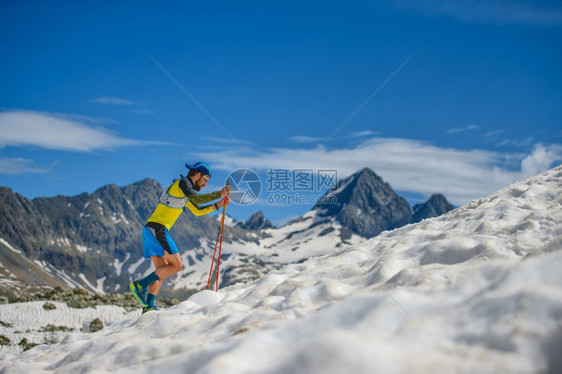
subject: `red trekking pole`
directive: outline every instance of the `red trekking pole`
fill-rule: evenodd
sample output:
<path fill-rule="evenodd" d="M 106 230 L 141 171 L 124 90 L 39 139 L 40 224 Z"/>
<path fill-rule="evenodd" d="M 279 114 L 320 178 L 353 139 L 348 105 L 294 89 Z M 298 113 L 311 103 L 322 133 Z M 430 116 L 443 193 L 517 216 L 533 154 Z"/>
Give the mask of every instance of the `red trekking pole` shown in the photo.
<path fill-rule="evenodd" d="M 223 211 L 221 219 L 220 240 L 219 248 L 219 252 L 217 262 L 216 280 L 216 284 L 215 291 L 218 291 L 219 278 L 219 274 L 221 257 L 222 249 L 223 235 L 224 221 L 226 206 L 228 202 L 229 198 L 228 196 L 225 196 L 225 206 L 223 207 Z"/>
<path fill-rule="evenodd" d="M 223 209 L 219 229 L 214 249 L 213 257 L 210 270 L 209 275 L 208 281 L 206 289 L 209 289 L 211 279 L 216 255 L 217 247 L 219 247 L 219 255 L 217 263 L 216 282 L 216 287 L 215 291 L 218 291 L 219 273 L 220 259 L 222 251 L 223 232 L 224 226 L 224 222 L 226 206 L 229 200 L 228 194 L 225 198 L 225 204 L 223 207 Z M 227 186 L 229 183 L 227 180 Z"/>

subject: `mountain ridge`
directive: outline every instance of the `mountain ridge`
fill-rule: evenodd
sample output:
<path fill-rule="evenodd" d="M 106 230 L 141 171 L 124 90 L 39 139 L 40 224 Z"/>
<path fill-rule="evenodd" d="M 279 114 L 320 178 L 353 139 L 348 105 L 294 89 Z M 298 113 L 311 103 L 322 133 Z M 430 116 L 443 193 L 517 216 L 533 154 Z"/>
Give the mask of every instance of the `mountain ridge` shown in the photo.
<path fill-rule="evenodd" d="M 383 231 L 393 229 L 404 225 L 411 221 L 411 208 L 405 199 L 401 197 L 379 176 L 368 168 L 364 168 L 358 172 L 342 180 L 337 191 L 330 191 L 326 196 L 336 196 L 338 203 L 330 204 L 328 198 L 324 199 L 328 204 L 321 203 L 312 208 L 319 210 L 319 216 L 334 216 L 344 226 L 364 237 L 368 238 L 376 235 Z"/>
<path fill-rule="evenodd" d="M 142 259 L 141 229 L 156 205 L 163 187 L 153 179 L 147 178 L 122 187 L 112 184 L 102 186 L 92 193 L 83 193 L 73 196 L 40 197 L 30 200 L 6 187 L 0 187 L 0 238 L 16 249 L 45 272 L 41 277 L 47 285 L 58 286 L 62 283 L 72 287 L 83 287 L 95 292 L 124 292 L 130 279 L 150 271 L 150 261 Z M 221 278 L 221 286 L 252 280 L 288 262 L 298 262 L 320 254 L 315 248 L 313 240 L 327 240 L 326 245 L 336 247 L 353 243 L 409 222 L 412 216 L 412 209 L 403 198 L 399 197 L 386 182 L 367 167 L 340 182 L 339 190 L 326 192 L 325 196 L 334 195 L 337 202 L 330 206 L 318 204 L 300 219 L 275 229 L 260 211 L 245 221 L 237 223 L 225 230 L 224 240 L 231 250 L 223 252 L 224 274 Z M 201 286 L 207 278 L 200 269 L 214 246 L 217 219 L 209 216 L 195 217 L 184 213 L 170 232 L 180 248 L 184 269 L 176 278 L 165 280 L 175 292 Z M 5 293 L 15 292 L 15 286 L 6 288 Z M 6 246 L 0 246 L 0 250 L 7 251 Z"/>

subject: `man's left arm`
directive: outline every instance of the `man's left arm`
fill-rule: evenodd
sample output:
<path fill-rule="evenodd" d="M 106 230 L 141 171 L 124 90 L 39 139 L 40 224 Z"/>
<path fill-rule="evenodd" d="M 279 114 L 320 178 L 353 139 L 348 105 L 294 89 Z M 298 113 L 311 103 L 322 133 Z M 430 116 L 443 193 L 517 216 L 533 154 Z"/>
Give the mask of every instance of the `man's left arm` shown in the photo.
<path fill-rule="evenodd" d="M 190 201 L 197 205 L 207 203 L 211 201 L 216 200 L 221 198 L 221 193 L 220 191 L 216 191 L 211 193 L 205 194 L 198 194 L 194 193 L 190 195 L 187 196 L 189 200 Z"/>
<path fill-rule="evenodd" d="M 181 180 L 179 183 L 179 187 L 188 199 L 196 205 L 203 204 L 221 198 L 221 191 L 216 191 L 211 193 L 205 194 L 200 194 L 196 193 L 194 189 L 189 186 L 185 180 Z"/>
<path fill-rule="evenodd" d="M 200 206 L 194 204 L 190 201 L 188 201 L 183 210 L 186 211 L 186 208 L 192 213 L 196 216 L 200 216 L 208 214 L 217 210 L 216 204 L 209 205 L 204 207 L 198 207 Z"/>

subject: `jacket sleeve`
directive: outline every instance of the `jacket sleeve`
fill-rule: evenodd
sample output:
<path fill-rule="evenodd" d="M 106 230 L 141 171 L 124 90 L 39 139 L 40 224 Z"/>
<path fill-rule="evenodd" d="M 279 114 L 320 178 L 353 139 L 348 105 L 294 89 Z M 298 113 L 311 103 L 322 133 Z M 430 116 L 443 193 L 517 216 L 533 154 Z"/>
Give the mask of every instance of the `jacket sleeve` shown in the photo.
<path fill-rule="evenodd" d="M 179 182 L 179 186 L 182 191 L 189 200 L 190 201 L 197 205 L 207 203 L 211 201 L 220 199 L 221 197 L 220 191 L 216 191 L 208 194 L 197 194 L 196 191 L 188 186 L 188 183 L 183 180 Z"/>
<path fill-rule="evenodd" d="M 189 209 L 190 212 L 197 216 L 200 216 L 208 214 L 217 210 L 215 204 L 210 205 L 203 207 L 198 207 L 200 206 L 194 204 L 190 201 L 189 200 L 183 210 Z"/>

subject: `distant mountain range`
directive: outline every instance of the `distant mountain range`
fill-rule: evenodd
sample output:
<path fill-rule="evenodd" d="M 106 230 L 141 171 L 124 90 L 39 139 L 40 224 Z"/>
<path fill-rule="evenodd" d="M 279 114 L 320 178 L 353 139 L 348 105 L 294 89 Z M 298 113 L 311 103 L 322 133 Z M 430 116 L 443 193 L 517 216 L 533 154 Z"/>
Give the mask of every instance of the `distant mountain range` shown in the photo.
<path fill-rule="evenodd" d="M 55 286 L 81 287 L 98 292 L 125 292 L 130 279 L 152 271 L 150 261 L 142 257 L 141 232 L 147 218 L 152 212 L 163 189 L 155 180 L 146 179 L 124 187 L 107 185 L 90 194 L 85 193 L 71 197 L 38 198 L 30 200 L 6 187 L 0 188 L 0 295 L 9 296 L 15 293 L 31 293 Z M 297 263 L 328 252 L 339 246 L 358 243 L 381 232 L 445 213 L 453 208 L 442 195 L 434 195 L 425 203 L 412 207 L 386 183 L 370 169 L 366 168 L 339 182 L 337 190 L 327 192 L 323 199 L 303 216 L 279 228 L 275 228 L 262 212 L 257 212 L 246 221 L 230 223 L 224 231 L 221 286 L 255 279 L 288 263 Z M 183 297 L 187 294 L 203 288 L 206 283 L 218 225 L 216 217 L 183 214 L 172 230 L 172 235 L 179 247 L 184 265 L 181 273 L 167 279 L 164 294 Z"/>

